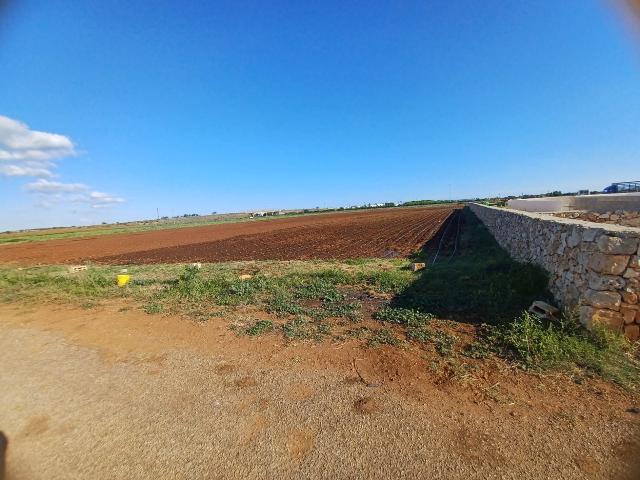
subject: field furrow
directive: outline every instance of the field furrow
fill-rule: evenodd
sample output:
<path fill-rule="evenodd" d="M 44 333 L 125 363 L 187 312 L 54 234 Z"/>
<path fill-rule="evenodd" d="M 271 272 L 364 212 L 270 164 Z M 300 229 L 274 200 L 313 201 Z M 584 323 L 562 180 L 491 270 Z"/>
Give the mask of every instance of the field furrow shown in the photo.
<path fill-rule="evenodd" d="M 106 264 L 132 264 L 235 261 L 244 260 L 342 259 L 364 257 L 405 257 L 417 250 L 431 238 L 456 208 L 452 206 L 398 208 L 304 216 L 257 222 L 253 221 L 129 234 L 104 235 L 99 237 L 58 240 L 28 244 L 7 245 L 0 247 L 0 263 L 43 264 L 92 262 Z"/>

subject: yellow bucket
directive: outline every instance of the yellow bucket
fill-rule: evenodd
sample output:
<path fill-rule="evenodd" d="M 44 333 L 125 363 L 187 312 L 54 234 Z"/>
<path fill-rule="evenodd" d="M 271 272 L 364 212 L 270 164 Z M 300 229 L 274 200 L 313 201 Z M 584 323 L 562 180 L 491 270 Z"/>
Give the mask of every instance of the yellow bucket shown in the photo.
<path fill-rule="evenodd" d="M 126 274 L 121 274 L 117 275 L 117 283 L 118 287 L 123 287 L 127 285 L 127 284 L 130 280 L 130 275 Z"/>

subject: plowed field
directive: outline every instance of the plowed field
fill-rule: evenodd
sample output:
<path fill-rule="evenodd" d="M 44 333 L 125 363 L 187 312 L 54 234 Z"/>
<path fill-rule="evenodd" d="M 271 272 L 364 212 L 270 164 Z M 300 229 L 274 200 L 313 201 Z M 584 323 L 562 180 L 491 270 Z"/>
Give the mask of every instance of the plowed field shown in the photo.
<path fill-rule="evenodd" d="M 416 208 L 384 209 L 283 218 L 266 221 L 254 221 L 128 234 L 117 234 L 83 238 L 57 240 L 0 246 L 0 263 L 36 264 L 79 263 L 89 261 L 106 264 L 174 263 L 189 262 L 216 262 L 244 260 L 342 259 L 364 257 L 399 257 L 406 256 L 417 250 L 434 236 L 453 211 L 453 206 Z"/>

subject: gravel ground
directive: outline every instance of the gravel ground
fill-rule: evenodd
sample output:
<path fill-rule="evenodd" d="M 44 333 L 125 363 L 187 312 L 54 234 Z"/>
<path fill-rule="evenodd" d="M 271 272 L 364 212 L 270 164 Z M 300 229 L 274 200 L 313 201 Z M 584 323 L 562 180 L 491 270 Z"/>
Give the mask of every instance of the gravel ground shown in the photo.
<path fill-rule="evenodd" d="M 607 399 L 600 405 L 586 394 L 581 402 L 570 396 L 563 407 L 565 418 L 544 409 L 545 398 L 532 406 L 477 404 L 455 384 L 448 389 L 428 388 L 418 398 L 390 385 L 372 389 L 359 382 L 347 365 L 314 364 L 305 360 L 310 347 L 303 345 L 298 349 L 229 337 L 222 329 L 188 326 L 184 339 L 177 337 L 173 348 L 157 334 L 135 313 L 121 313 L 117 325 L 108 323 L 115 313 L 0 307 L 0 427 L 9 437 L 7 480 L 63 479 L 328 478 L 532 479 L 635 478 L 631 465 L 639 459 L 636 416 L 617 407 L 629 398 L 615 394 L 607 401 L 615 403 L 617 414 L 602 414 Z M 92 321 L 100 335 L 80 333 L 92 328 Z M 198 348 L 189 345 L 188 338 L 197 338 Z M 110 326 L 117 340 L 108 342 Z M 180 326 L 181 319 L 162 319 Z M 557 393 L 536 395 L 552 399 Z"/>

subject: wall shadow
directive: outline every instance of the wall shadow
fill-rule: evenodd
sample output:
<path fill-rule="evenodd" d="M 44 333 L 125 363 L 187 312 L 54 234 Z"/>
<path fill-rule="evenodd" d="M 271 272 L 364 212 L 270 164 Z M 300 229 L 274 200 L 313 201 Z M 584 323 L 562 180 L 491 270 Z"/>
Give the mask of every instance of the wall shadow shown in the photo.
<path fill-rule="evenodd" d="M 440 237 L 427 244 L 419 257 L 427 264 L 427 268 L 419 273 L 412 284 L 392 299 L 392 307 L 410 308 L 434 314 L 440 318 L 472 323 L 497 324 L 514 319 L 535 300 L 553 301 L 547 289 L 548 276 L 544 270 L 533 265 L 515 262 L 497 243 L 489 232 L 467 206 L 453 215 L 448 229 L 444 224 Z M 435 255 L 437 247 L 440 251 Z"/>

